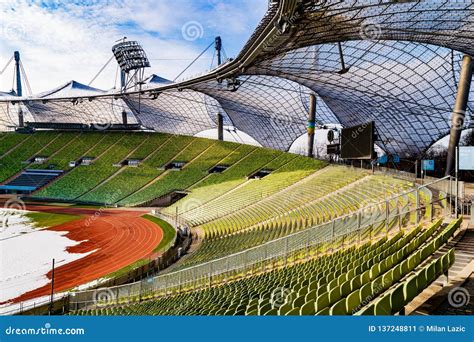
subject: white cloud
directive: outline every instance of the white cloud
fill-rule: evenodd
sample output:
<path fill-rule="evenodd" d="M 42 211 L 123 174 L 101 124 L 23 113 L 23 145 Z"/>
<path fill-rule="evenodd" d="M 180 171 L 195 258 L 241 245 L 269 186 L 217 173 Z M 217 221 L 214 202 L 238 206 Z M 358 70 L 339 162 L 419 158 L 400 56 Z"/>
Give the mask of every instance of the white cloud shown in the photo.
<path fill-rule="evenodd" d="M 223 37 L 224 47 L 230 56 L 237 54 L 265 12 L 267 0 L 220 1 L 212 0 L 193 1 L 189 0 L 159 1 L 106 0 L 72 1 L 67 2 L 54 0 L 36 1 L 0 1 L 0 16 L 5 19 L 0 23 L 0 68 L 2 68 L 15 50 L 19 50 L 31 85 L 35 93 L 53 88 L 72 79 L 87 84 L 111 56 L 111 48 L 115 41 L 124 36 L 141 41 L 153 66 L 146 73 L 154 73 L 172 79 L 219 34 Z M 191 42 L 184 40 L 181 34 L 181 27 L 187 22 L 193 20 L 198 21 L 203 27 L 203 38 Z M 107 89 L 113 86 L 117 69 L 114 60 L 93 84 L 95 87 Z M 211 61 L 212 50 L 187 72 L 188 76 L 208 69 Z M 13 68 L 11 67 L 0 78 L 0 89 L 9 90 L 12 86 Z"/>

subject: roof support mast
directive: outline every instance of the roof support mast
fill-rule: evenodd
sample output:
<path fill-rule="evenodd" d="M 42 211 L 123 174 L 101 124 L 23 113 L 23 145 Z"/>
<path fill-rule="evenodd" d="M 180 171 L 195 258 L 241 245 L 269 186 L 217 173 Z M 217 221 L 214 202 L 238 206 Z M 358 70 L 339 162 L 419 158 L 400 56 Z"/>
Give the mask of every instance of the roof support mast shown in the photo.
<path fill-rule="evenodd" d="M 455 165 L 455 161 L 456 151 L 459 144 L 462 130 L 464 126 L 464 120 L 470 91 L 472 76 L 472 57 L 468 55 L 464 55 L 460 75 L 456 99 L 451 118 L 451 124 L 447 158 L 446 175 L 451 175 Z"/>
<path fill-rule="evenodd" d="M 215 37 L 215 47 L 217 58 L 217 63 L 219 67 L 222 63 L 221 51 L 222 49 L 222 41 L 220 36 Z M 217 118 L 218 140 L 223 141 L 224 139 L 223 117 L 222 113 L 217 113 Z"/>
<path fill-rule="evenodd" d="M 315 125 L 316 103 L 316 97 L 314 94 L 310 94 L 309 101 L 309 107 L 308 118 L 307 129 L 308 139 L 307 156 L 313 159 L 314 155 L 314 145 Z"/>

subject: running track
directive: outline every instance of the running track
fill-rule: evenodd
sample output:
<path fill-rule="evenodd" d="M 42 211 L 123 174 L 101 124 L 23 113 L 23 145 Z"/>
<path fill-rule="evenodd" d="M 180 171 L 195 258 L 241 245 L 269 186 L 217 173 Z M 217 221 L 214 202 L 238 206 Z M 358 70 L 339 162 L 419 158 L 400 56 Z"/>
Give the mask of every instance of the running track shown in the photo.
<path fill-rule="evenodd" d="M 152 222 L 140 217 L 147 212 L 139 211 L 86 209 L 59 207 L 51 207 L 36 205 L 28 205 L 26 210 L 46 212 L 82 215 L 81 219 L 49 228 L 47 230 L 68 232 L 65 236 L 72 240 L 83 242 L 66 250 L 72 253 L 79 253 L 94 252 L 76 261 L 55 268 L 55 292 L 60 292 L 97 279 L 131 264 L 138 260 L 154 255 L 153 250 L 161 241 L 163 234 L 161 228 Z M 42 296 L 49 295 L 51 288 L 51 283 L 44 286 L 28 292 L 8 302 L 16 303 Z M 51 271 L 46 275 L 51 280 Z"/>

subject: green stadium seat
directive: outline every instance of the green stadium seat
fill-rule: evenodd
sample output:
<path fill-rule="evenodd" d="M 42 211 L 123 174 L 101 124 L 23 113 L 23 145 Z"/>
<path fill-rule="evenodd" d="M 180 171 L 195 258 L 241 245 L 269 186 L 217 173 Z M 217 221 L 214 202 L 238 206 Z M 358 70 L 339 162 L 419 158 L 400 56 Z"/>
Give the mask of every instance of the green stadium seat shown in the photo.
<path fill-rule="evenodd" d="M 330 315 L 345 315 L 347 314 L 346 305 L 346 299 L 344 298 L 332 305 L 332 306 L 330 309 Z"/>
<path fill-rule="evenodd" d="M 336 285 L 336 287 L 329 291 L 329 303 L 332 304 L 336 302 L 340 299 L 341 299 L 341 289 L 340 287 Z"/>
<path fill-rule="evenodd" d="M 372 287 L 372 283 L 367 283 L 363 285 L 360 290 L 360 302 L 363 303 L 367 301 L 368 300 L 372 299 L 373 295 Z"/>
<path fill-rule="evenodd" d="M 283 305 L 279 308 L 278 313 L 280 315 L 284 315 L 293 309 L 293 307 L 292 303 L 288 303 Z"/>
<path fill-rule="evenodd" d="M 300 310 L 302 310 L 298 307 L 296 308 L 294 308 L 289 311 L 284 315 L 288 316 L 296 316 L 300 315 Z"/>
<path fill-rule="evenodd" d="M 377 315 L 391 315 L 392 311 L 391 304 L 391 293 L 387 293 L 379 299 L 377 301 L 375 304 L 374 310 L 374 314 Z"/>
<path fill-rule="evenodd" d="M 347 297 L 346 304 L 346 310 L 348 313 L 352 313 L 356 308 L 358 308 L 361 303 L 361 293 L 360 295 L 361 290 L 360 289 L 353 292 Z"/>
<path fill-rule="evenodd" d="M 401 311 L 404 307 L 405 305 L 404 286 L 403 282 L 395 287 L 391 293 L 390 302 L 390 304 L 392 309 L 392 313 L 396 313 Z"/>
<path fill-rule="evenodd" d="M 416 284 L 419 292 L 425 288 L 427 287 L 428 281 L 426 273 L 427 272 L 423 269 L 416 273 Z"/>
<path fill-rule="evenodd" d="M 417 278 L 416 275 L 412 275 L 404 284 L 404 291 L 405 303 L 411 302 L 410 301 L 414 298 L 415 298 L 418 292 L 417 282 Z"/>
<path fill-rule="evenodd" d="M 315 308 L 316 312 L 318 312 L 322 310 L 327 307 L 330 303 L 329 299 L 329 295 L 328 293 L 324 293 L 316 299 L 316 303 Z"/>
<path fill-rule="evenodd" d="M 317 312 L 316 315 L 330 315 L 330 308 L 329 307 L 322 309 L 323 310 Z"/>
<path fill-rule="evenodd" d="M 315 300 L 311 299 L 302 306 L 300 310 L 300 315 L 313 315 L 316 313 L 315 304 Z"/>

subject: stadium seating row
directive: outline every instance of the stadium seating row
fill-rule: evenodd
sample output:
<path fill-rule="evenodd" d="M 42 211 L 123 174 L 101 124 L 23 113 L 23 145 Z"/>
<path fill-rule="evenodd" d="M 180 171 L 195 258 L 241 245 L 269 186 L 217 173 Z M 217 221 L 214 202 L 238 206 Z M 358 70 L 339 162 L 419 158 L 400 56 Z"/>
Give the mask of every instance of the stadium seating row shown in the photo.
<path fill-rule="evenodd" d="M 306 202 L 299 202 L 297 198 L 281 196 L 276 196 L 275 201 L 270 199 L 265 201 L 257 202 L 254 207 L 248 207 L 229 216 L 212 221 L 199 227 L 203 233 L 202 241 L 198 250 L 169 269 L 174 270 L 184 268 L 247 249 L 317 224 L 326 222 L 364 207 L 370 202 L 375 203 L 382 201 L 388 196 L 402 192 L 407 186 L 406 182 L 384 177 L 370 176 L 357 185 L 343 189 L 336 193 L 330 193 L 311 201 L 308 194 Z M 415 199 L 407 197 L 405 201 L 401 198 L 391 205 L 392 211 L 405 205 L 414 205 Z M 373 220 L 377 212 L 366 214 L 365 220 Z M 344 229 L 348 229 L 352 223 L 344 222 Z M 253 209 L 258 207 L 259 211 Z M 353 224 L 358 224 L 354 220 Z"/>
<path fill-rule="evenodd" d="M 110 305 L 105 308 L 81 310 L 74 314 L 99 315 L 137 315 L 144 314 L 167 315 L 342 315 L 350 314 L 361 315 L 369 314 L 382 315 L 394 314 L 403 310 L 404 306 L 408 303 L 454 263 L 454 251 L 450 250 L 438 259 L 432 256 L 446 242 L 460 225 L 461 218 L 443 226 L 441 220 L 437 220 L 427 227 L 418 226 L 409 232 L 400 232 L 389 238 L 383 238 L 376 242 L 353 246 L 328 254 L 248 277 L 244 275 L 239 279 L 196 290 L 183 289 L 173 294 L 161 294 L 161 298 L 147 300 L 141 303 L 122 305 Z"/>
<path fill-rule="evenodd" d="M 280 178 L 285 180 L 264 191 L 268 193 L 275 192 L 301 179 L 323 166 L 324 163 L 277 151 L 227 142 L 219 142 L 207 139 L 161 134 L 138 132 L 129 133 L 113 132 L 37 132 L 33 134 L 4 134 L 0 157 L 1 168 L 0 173 L 0 182 L 12 177 L 24 168 L 44 168 L 48 166 L 67 171 L 61 178 L 35 193 L 34 197 L 61 200 L 74 200 L 90 202 L 125 205 L 141 205 L 175 190 L 182 190 L 206 188 L 205 193 L 224 194 L 246 182 L 246 177 L 264 167 L 280 173 Z M 167 171 L 162 167 L 172 161 L 184 162 L 184 168 L 179 172 Z M 229 168 L 223 174 L 209 174 L 208 170 L 217 165 L 225 165 Z M 120 165 L 127 158 L 140 160 L 138 167 Z M 46 158 L 42 164 L 31 163 L 31 158 L 40 154 Z M 92 163 L 87 166 L 80 164 L 81 158 L 92 158 Z M 208 192 L 207 186 L 215 186 L 215 191 Z M 246 198 L 248 203 L 253 203 L 254 198 Z M 76 166 L 71 166 L 69 162 L 75 162 Z M 287 177 L 282 177 L 283 172 Z"/>
<path fill-rule="evenodd" d="M 325 174 L 337 172 L 337 168 L 324 172 L 314 172 L 323 167 L 325 163 L 308 159 L 303 157 L 287 154 L 283 154 L 264 167 L 268 169 L 275 169 L 272 173 L 260 180 L 254 179 L 246 181 L 241 177 L 239 186 L 234 186 L 233 190 L 229 191 L 230 169 L 220 175 L 220 182 L 212 185 L 201 183 L 191 188 L 191 192 L 186 198 L 163 210 L 164 214 L 174 214 L 177 207 L 180 216 L 192 225 L 198 225 L 236 211 L 252 204 L 266 199 L 293 184 L 295 188 L 290 194 L 287 190 L 285 197 L 294 197 L 296 202 L 299 195 L 303 196 L 304 190 L 313 187 L 318 190 L 321 183 L 313 184 L 315 179 L 323 178 Z M 312 199 L 319 194 L 308 190 L 308 196 Z M 347 184 L 352 180 L 349 176 L 343 183 Z M 357 171 L 358 175 L 363 173 Z M 299 182 L 304 184 L 294 184 Z"/>
<path fill-rule="evenodd" d="M 30 164 L 30 160 L 36 156 L 42 155 L 44 151 L 52 147 L 58 147 L 57 142 L 60 137 L 58 133 L 48 132 L 43 133 L 45 134 L 34 135 L 8 134 L 2 141 L 2 146 L 0 149 L 0 183 L 4 182 L 19 172 L 24 168 Z"/>

